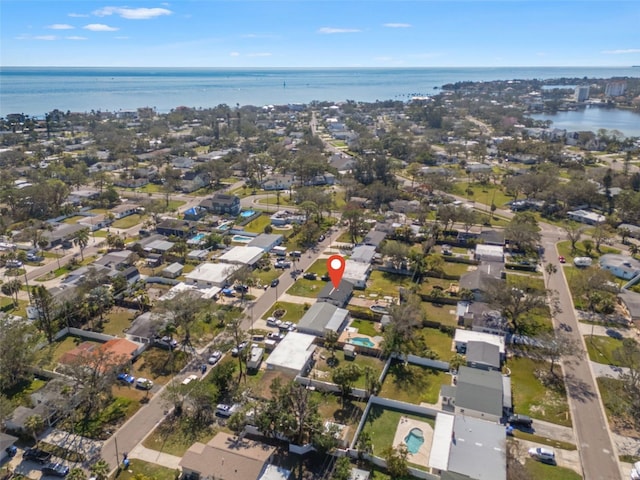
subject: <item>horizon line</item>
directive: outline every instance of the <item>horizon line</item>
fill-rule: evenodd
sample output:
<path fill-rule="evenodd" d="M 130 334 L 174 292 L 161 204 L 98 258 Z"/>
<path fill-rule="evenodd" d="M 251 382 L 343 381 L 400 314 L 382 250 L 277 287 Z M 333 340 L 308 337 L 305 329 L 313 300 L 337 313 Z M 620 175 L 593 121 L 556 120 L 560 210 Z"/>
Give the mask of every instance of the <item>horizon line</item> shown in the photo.
<path fill-rule="evenodd" d="M 369 68 L 374 69 L 417 69 L 440 68 L 638 68 L 640 65 L 628 64 L 630 65 L 565 65 L 561 66 L 557 65 L 482 65 L 450 66 L 443 65 L 421 66 L 255 66 L 257 67 L 249 66 L 140 66 L 118 65 L 12 65 L 0 65 L 0 69 L 5 68 L 121 68 L 142 69 L 155 68 L 188 69 L 294 69 L 365 69 Z"/>

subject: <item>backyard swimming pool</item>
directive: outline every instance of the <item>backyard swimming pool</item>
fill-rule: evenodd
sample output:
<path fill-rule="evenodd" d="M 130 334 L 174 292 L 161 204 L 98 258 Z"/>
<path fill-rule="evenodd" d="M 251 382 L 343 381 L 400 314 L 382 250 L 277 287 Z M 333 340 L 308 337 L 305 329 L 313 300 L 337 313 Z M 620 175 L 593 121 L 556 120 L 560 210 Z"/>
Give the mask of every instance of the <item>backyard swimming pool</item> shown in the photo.
<path fill-rule="evenodd" d="M 195 244 L 199 243 L 205 239 L 206 235 L 205 233 L 198 233 L 198 234 L 191 238 L 188 242 L 188 243 Z"/>
<path fill-rule="evenodd" d="M 240 216 L 244 218 L 250 217 L 254 215 L 255 215 L 256 212 L 252 210 L 248 210 L 240 213 Z"/>
<path fill-rule="evenodd" d="M 348 342 L 349 343 L 356 345 L 370 348 L 374 348 L 375 347 L 375 343 L 370 340 L 369 338 L 363 337 L 356 337 L 349 339 Z"/>
<path fill-rule="evenodd" d="M 235 235 L 232 237 L 232 241 L 234 242 L 241 243 L 248 243 L 250 242 L 255 238 L 246 236 L 240 235 Z"/>
<path fill-rule="evenodd" d="M 416 454 L 424 442 L 424 436 L 422 430 L 419 428 L 412 428 L 404 439 L 404 443 L 406 444 L 408 452 L 412 454 Z"/>

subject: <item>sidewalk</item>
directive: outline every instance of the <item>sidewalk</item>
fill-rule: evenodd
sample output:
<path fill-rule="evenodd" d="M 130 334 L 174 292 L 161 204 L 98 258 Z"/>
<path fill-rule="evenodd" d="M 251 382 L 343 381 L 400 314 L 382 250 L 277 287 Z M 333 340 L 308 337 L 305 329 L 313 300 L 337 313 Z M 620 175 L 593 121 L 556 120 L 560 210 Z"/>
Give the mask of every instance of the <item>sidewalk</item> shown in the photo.
<path fill-rule="evenodd" d="M 146 448 L 139 442 L 129 454 L 129 458 L 133 458 L 156 464 L 175 470 L 180 468 L 179 463 L 182 458 L 173 455 Z"/>

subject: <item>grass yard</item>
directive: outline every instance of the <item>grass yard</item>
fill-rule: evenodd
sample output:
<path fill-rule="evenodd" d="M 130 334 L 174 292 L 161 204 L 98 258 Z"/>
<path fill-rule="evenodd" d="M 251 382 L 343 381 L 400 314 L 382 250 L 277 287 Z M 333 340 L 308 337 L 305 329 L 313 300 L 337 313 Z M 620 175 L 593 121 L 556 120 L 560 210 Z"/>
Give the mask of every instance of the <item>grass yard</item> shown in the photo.
<path fill-rule="evenodd" d="M 372 337 L 378 336 L 382 334 L 379 328 L 380 323 L 366 320 L 354 319 L 349 326 L 353 327 L 358 329 L 358 333 Z"/>
<path fill-rule="evenodd" d="M 385 408 L 375 404 L 370 410 L 364 428 L 370 435 L 373 440 L 373 450 L 375 455 L 380 456 L 385 449 L 392 446 L 393 441 L 401 416 L 429 423 L 433 426 L 436 423 L 434 419 L 427 417 L 419 416 L 404 412 Z"/>
<path fill-rule="evenodd" d="M 455 313 L 456 306 L 444 304 L 438 305 L 428 302 L 421 302 L 421 306 L 426 315 L 427 320 L 435 321 L 445 325 L 454 327 L 457 326 L 457 321 Z"/>
<path fill-rule="evenodd" d="M 86 217 L 78 215 L 74 215 L 76 216 L 69 217 L 62 221 L 64 222 L 61 223 L 70 224 L 75 224 L 79 221 L 86 218 Z"/>
<path fill-rule="evenodd" d="M 103 333 L 115 336 L 119 336 L 123 337 L 125 329 L 129 328 L 134 317 L 134 311 L 121 308 L 115 307 L 105 316 L 105 320 L 103 324 Z"/>
<path fill-rule="evenodd" d="M 634 399 L 630 398 L 630 393 L 625 389 L 623 380 L 606 377 L 597 377 L 597 381 L 602 400 L 612 431 L 625 436 L 634 437 L 640 436 L 640 429 L 634 427 L 635 420 L 630 412 L 632 411 L 631 404 Z"/>
<path fill-rule="evenodd" d="M 290 197 L 288 193 L 280 195 L 279 202 L 275 193 L 266 198 L 258 198 L 257 203 L 261 205 L 272 206 L 289 206 L 295 204 L 290 199 Z"/>
<path fill-rule="evenodd" d="M 566 426 L 571 426 L 571 419 L 563 385 L 556 387 L 548 387 L 543 384 L 536 375 L 536 371 L 547 372 L 550 368 L 548 363 L 523 357 L 512 357 L 507 361 L 507 366 L 511 371 L 511 376 L 514 408 L 517 413 L 525 414 L 535 418 Z"/>
<path fill-rule="evenodd" d="M 184 351 L 175 351 L 172 358 L 170 351 L 156 347 L 151 347 L 141 354 L 134 362 L 130 373 L 137 378 L 142 377 L 150 379 L 157 384 L 165 384 L 178 372 L 187 364 L 188 357 Z"/>
<path fill-rule="evenodd" d="M 558 243 L 557 246 L 558 253 L 560 256 L 564 256 L 568 264 L 573 264 L 573 258 L 580 257 L 589 256 L 594 259 L 594 263 L 602 255 L 610 253 L 620 254 L 620 250 L 604 245 L 600 245 L 601 253 L 596 252 L 595 246 L 588 256 L 582 241 L 576 242 L 576 252 L 572 253 L 571 250 L 571 242 L 567 240 Z"/>
<path fill-rule="evenodd" d="M 460 276 L 470 271 L 470 267 L 473 266 L 464 263 L 452 262 L 447 262 L 446 259 L 447 257 L 445 256 L 444 270 L 444 274 L 451 275 Z"/>
<path fill-rule="evenodd" d="M 156 480 L 175 480 L 176 476 L 176 471 L 156 464 L 147 462 L 137 459 L 131 459 L 129 469 L 127 470 L 118 470 L 115 475 L 114 478 L 118 480 L 133 480 L 137 478 L 146 478 Z"/>
<path fill-rule="evenodd" d="M 443 371 L 416 365 L 409 364 L 405 367 L 403 363 L 397 362 L 391 366 L 384 380 L 379 396 L 416 404 L 423 402 L 433 404 L 437 403 L 441 385 L 451 385 L 451 376 Z"/>
<path fill-rule="evenodd" d="M 622 347 L 623 343 L 623 340 L 605 336 L 597 336 L 585 335 L 585 342 L 590 360 L 599 363 L 623 367 L 629 366 L 629 363 L 625 361 L 625 358 L 617 358 L 614 354 L 615 350 Z"/>
<path fill-rule="evenodd" d="M 306 271 L 306 272 L 315 273 L 320 277 L 326 274 L 327 274 L 327 259 L 322 259 L 315 261 Z"/>
<path fill-rule="evenodd" d="M 398 275 L 376 270 L 372 271 L 365 292 L 365 296 L 371 293 L 375 293 L 381 296 L 385 295 L 397 297 L 400 287 L 409 288 L 412 284 L 410 276 Z"/>
<path fill-rule="evenodd" d="M 12 403 L 15 406 L 21 405 L 26 407 L 31 408 L 31 402 L 30 395 L 44 386 L 47 382 L 43 379 L 33 377 L 30 382 L 24 382 L 8 391 L 5 392 L 6 396 Z"/>
<path fill-rule="evenodd" d="M 366 402 L 352 400 L 343 405 L 342 400 L 338 395 L 325 394 L 316 391 L 316 395 L 320 398 L 319 412 L 322 418 L 331 421 L 342 424 L 356 426 L 363 414 L 366 406 Z M 351 429 L 351 434 L 355 433 L 355 429 Z"/>
<path fill-rule="evenodd" d="M 352 363 L 358 366 L 363 371 L 366 366 L 373 368 L 377 373 L 378 378 L 384 366 L 384 361 L 377 358 L 361 354 L 356 356 L 355 359 L 349 358 L 345 358 L 344 351 L 336 350 L 335 355 L 335 362 L 333 366 L 328 366 L 327 361 L 331 358 L 331 354 L 327 350 L 323 348 L 319 350 L 318 359 L 310 376 L 315 375 L 317 379 L 324 381 L 332 382 L 331 375 L 335 368 L 343 365 Z M 365 377 L 362 373 L 359 378 L 354 384 L 354 388 L 365 388 Z"/>
<path fill-rule="evenodd" d="M 325 286 L 326 282 L 319 280 L 309 280 L 299 277 L 287 291 L 286 293 L 296 296 L 307 297 L 312 298 L 316 298 L 324 286 Z"/>
<path fill-rule="evenodd" d="M 244 231 L 252 233 L 264 233 L 264 230 L 267 225 L 271 225 L 270 215 L 261 215 L 244 226 Z"/>
<path fill-rule="evenodd" d="M 83 339 L 76 336 L 67 335 L 63 339 L 46 346 L 43 349 L 39 350 L 37 356 L 39 365 L 45 368 L 54 369 L 62 355 L 76 348 L 80 343 L 87 342 L 99 345 L 101 342 Z"/>
<path fill-rule="evenodd" d="M 278 309 L 283 309 L 286 311 L 283 317 L 280 319 L 284 321 L 289 321 L 293 322 L 297 324 L 298 322 L 306 312 L 309 308 L 310 304 L 305 308 L 305 305 L 293 303 L 285 302 L 277 302 L 267 311 L 263 318 L 265 319 L 268 317 L 273 316 L 273 312 Z"/>
<path fill-rule="evenodd" d="M 253 271 L 253 274 L 260 283 L 260 285 L 270 285 L 271 281 L 278 277 L 282 274 L 282 270 L 276 269 L 270 266 L 269 270 L 257 269 Z"/>
<path fill-rule="evenodd" d="M 418 333 L 424 340 L 426 344 L 433 352 L 437 353 L 440 360 L 449 361 L 455 352 L 452 349 L 453 338 L 449 335 L 435 328 L 422 328 Z"/>
<path fill-rule="evenodd" d="M 133 214 L 114 221 L 111 226 L 114 228 L 123 229 L 127 229 L 139 224 L 143 221 L 143 215 L 137 214 Z"/>
<path fill-rule="evenodd" d="M 483 185 L 479 183 L 460 182 L 455 184 L 452 193 L 466 197 L 471 201 L 475 201 L 489 206 L 493 203 L 499 208 L 503 207 L 509 201 L 513 200 L 513 197 L 504 193 L 500 185 L 495 185 L 489 184 Z M 467 189 L 470 188 L 473 193 L 472 195 L 467 196 Z"/>
<path fill-rule="evenodd" d="M 554 448 L 572 451 L 578 450 L 577 449 L 576 445 L 567 442 L 551 439 L 516 429 L 514 429 L 513 432 L 514 437 L 516 438 L 546 445 Z"/>
<path fill-rule="evenodd" d="M 219 430 L 218 427 L 194 424 L 194 422 L 188 420 L 188 415 L 181 417 L 168 416 L 143 442 L 144 447 L 165 453 L 181 457 L 194 442 L 201 442 L 206 444 Z M 175 480 L 172 476 L 170 480 Z"/>
<path fill-rule="evenodd" d="M 525 468 L 532 478 L 550 480 L 579 480 L 583 478 L 579 474 L 572 470 L 564 467 L 560 467 L 556 465 L 550 465 L 531 459 L 526 459 L 525 464 Z"/>

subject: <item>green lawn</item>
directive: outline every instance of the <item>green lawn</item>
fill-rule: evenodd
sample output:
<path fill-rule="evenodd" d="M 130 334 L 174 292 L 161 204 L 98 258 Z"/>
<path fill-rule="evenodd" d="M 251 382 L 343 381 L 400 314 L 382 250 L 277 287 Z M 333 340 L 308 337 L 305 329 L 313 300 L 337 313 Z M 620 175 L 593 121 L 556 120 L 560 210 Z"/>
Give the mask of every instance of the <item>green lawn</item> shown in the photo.
<path fill-rule="evenodd" d="M 74 224 L 78 223 L 78 221 L 83 219 L 87 217 L 76 215 L 75 216 L 69 217 L 64 220 L 63 223 L 68 224 Z"/>
<path fill-rule="evenodd" d="M 149 463 L 138 459 L 131 459 L 129 469 L 127 470 L 120 470 L 115 474 L 114 478 L 118 480 L 133 480 L 137 478 L 144 478 L 156 480 L 175 480 L 176 476 L 176 471 L 153 463 Z"/>
<path fill-rule="evenodd" d="M 257 269 L 252 272 L 258 282 L 259 281 L 260 285 L 270 285 L 271 281 L 283 274 L 282 273 L 282 270 L 273 268 L 273 266 L 270 266 L 269 270 Z"/>
<path fill-rule="evenodd" d="M 261 215 L 244 226 L 244 230 L 248 232 L 255 233 L 264 233 L 264 229 L 267 225 L 271 225 L 270 216 L 268 215 Z"/>
<path fill-rule="evenodd" d="M 306 272 L 315 273 L 320 277 L 326 274 L 327 274 L 327 259 L 322 259 L 315 261 L 306 271 Z"/>
<path fill-rule="evenodd" d="M 434 328 L 423 328 L 416 333 L 422 337 L 426 344 L 433 352 L 437 353 L 440 360 L 449 361 L 455 352 L 452 351 L 453 338 L 449 335 Z"/>
<path fill-rule="evenodd" d="M 493 202 L 498 208 L 502 208 L 509 201 L 513 200 L 513 197 L 508 195 L 503 192 L 501 185 L 495 185 L 489 184 L 483 185 L 479 183 L 460 182 L 455 184 L 452 193 L 466 197 L 471 201 L 475 201 L 490 206 Z M 473 192 L 472 196 L 467 194 L 467 188 L 470 187 Z"/>
<path fill-rule="evenodd" d="M 460 276 L 468 272 L 472 266 L 464 263 L 452 262 L 448 262 L 445 260 L 444 266 L 444 270 L 445 274 L 450 275 Z"/>
<path fill-rule="evenodd" d="M 331 352 L 321 347 L 318 351 L 318 359 L 310 375 L 315 375 L 319 380 L 332 382 L 331 375 L 334 369 L 340 366 L 353 363 L 359 367 L 363 371 L 366 366 L 373 368 L 376 372 L 377 378 L 381 374 L 385 362 L 378 358 L 365 355 L 358 355 L 354 358 L 346 358 L 343 351 L 337 350 L 335 354 L 332 367 L 327 362 L 331 357 Z M 365 376 L 361 374 L 359 378 L 354 384 L 354 388 L 366 388 L 366 382 Z"/>
<path fill-rule="evenodd" d="M 349 326 L 353 327 L 358 329 L 358 333 L 372 337 L 378 336 L 382 334 L 378 328 L 380 323 L 366 320 L 354 319 Z"/>
<path fill-rule="evenodd" d="M 366 402 L 350 400 L 343 405 L 341 396 L 330 394 L 325 394 L 318 392 L 314 392 L 320 400 L 319 411 L 321 418 L 342 424 L 355 426 L 360 420 L 366 406 Z M 355 432 L 355 428 L 350 429 L 352 436 Z"/>
<path fill-rule="evenodd" d="M 409 276 L 391 274 L 389 273 L 376 270 L 372 271 L 365 291 L 365 295 L 372 293 L 376 293 L 380 296 L 393 296 L 397 298 L 400 286 L 401 287 L 409 288 L 413 284 Z"/>
<path fill-rule="evenodd" d="M 393 440 L 401 417 L 405 417 L 420 421 L 427 422 L 434 426 L 434 419 L 427 417 L 419 416 L 408 413 L 381 407 L 377 405 L 373 405 L 370 410 L 363 430 L 368 431 L 373 441 L 373 450 L 375 455 L 380 456 L 384 450 L 392 446 Z"/>
<path fill-rule="evenodd" d="M 115 220 L 111 226 L 114 228 L 123 229 L 127 229 L 132 227 L 142 222 L 143 218 L 143 215 L 137 214 L 133 214 L 117 220 Z"/>
<path fill-rule="evenodd" d="M 406 365 L 398 362 L 393 364 L 390 368 L 387 375 L 384 380 L 380 396 L 415 404 L 419 404 L 423 402 L 435 404 L 438 400 L 441 385 L 451 385 L 451 376 L 442 371 L 430 368 L 410 364 Z"/>
<path fill-rule="evenodd" d="M 101 342 L 83 339 L 75 336 L 67 335 L 63 339 L 53 343 L 38 351 L 38 363 L 45 368 L 53 369 L 57 364 L 59 359 L 66 353 L 77 347 L 80 343 L 87 342 L 99 345 Z"/>
<path fill-rule="evenodd" d="M 438 305 L 428 302 L 421 302 L 421 306 L 426 315 L 427 320 L 429 320 L 441 323 L 442 325 L 453 326 L 453 327 L 457 326 L 457 320 L 455 314 L 456 306 L 444 304 Z"/>
<path fill-rule="evenodd" d="M 550 465 L 531 459 L 526 459 L 525 468 L 530 474 L 532 478 L 548 480 L 579 480 L 583 478 L 579 474 L 572 470 L 564 467 L 560 467 L 556 465 Z"/>
<path fill-rule="evenodd" d="M 129 327 L 134 316 L 134 312 L 116 307 L 111 310 L 105 317 L 105 321 L 103 325 L 103 333 L 111 335 L 123 337 L 124 335 L 124 330 Z"/>
<path fill-rule="evenodd" d="M 312 298 L 316 298 L 324 286 L 325 286 L 326 282 L 319 280 L 309 280 L 299 277 L 290 288 L 285 292 L 291 295 Z"/>
<path fill-rule="evenodd" d="M 551 439 L 516 429 L 514 429 L 513 432 L 514 437 L 520 439 L 542 444 L 555 448 L 573 451 L 577 450 L 576 445 L 570 443 L 557 440 Z"/>
<path fill-rule="evenodd" d="M 289 198 L 289 194 L 285 193 L 281 194 L 279 201 L 279 203 L 275 193 L 266 198 L 259 198 L 257 201 L 258 204 L 270 206 L 289 206 L 295 204 Z"/>
<path fill-rule="evenodd" d="M 187 202 L 176 200 L 170 200 L 168 205 L 167 208 L 168 211 L 172 211 L 176 210 L 180 207 L 186 203 Z"/>
<path fill-rule="evenodd" d="M 623 340 L 605 336 L 597 336 L 585 335 L 585 342 L 590 360 L 599 363 L 623 367 L 628 367 L 629 365 L 625 358 L 616 358 L 613 353 L 616 349 L 621 348 L 623 344 Z"/>
<path fill-rule="evenodd" d="M 280 318 L 284 321 L 291 321 L 297 324 L 300 319 L 306 312 L 310 304 L 305 309 L 305 305 L 293 303 L 285 302 L 277 302 L 267 311 L 263 318 L 265 319 L 270 316 L 272 316 L 274 311 L 278 309 L 284 309 L 286 312 L 283 317 Z"/>
<path fill-rule="evenodd" d="M 188 420 L 188 416 L 184 415 L 181 419 L 171 416 L 167 417 L 142 443 L 147 448 L 181 457 L 194 442 L 201 442 L 205 444 L 220 430 L 214 426 L 197 425 Z M 175 480 L 172 476 L 170 480 Z"/>
<path fill-rule="evenodd" d="M 508 361 L 506 366 L 511 370 L 511 377 L 514 408 L 517 413 L 525 414 L 535 418 L 566 426 L 571 426 L 570 414 L 563 385 L 555 387 L 546 387 L 536 375 L 536 371 L 548 372 L 550 367 L 549 363 L 522 357 L 512 357 Z"/>
<path fill-rule="evenodd" d="M 600 245 L 601 253 L 596 252 L 595 246 L 588 256 L 587 254 L 582 241 L 576 242 L 576 251 L 572 253 L 571 248 L 571 242 L 567 240 L 558 243 L 557 246 L 558 254 L 565 257 L 567 264 L 573 264 L 573 259 L 576 257 L 580 257 L 589 256 L 595 260 L 593 264 L 602 255 L 610 253 L 619 254 L 620 250 L 604 245 Z"/>

